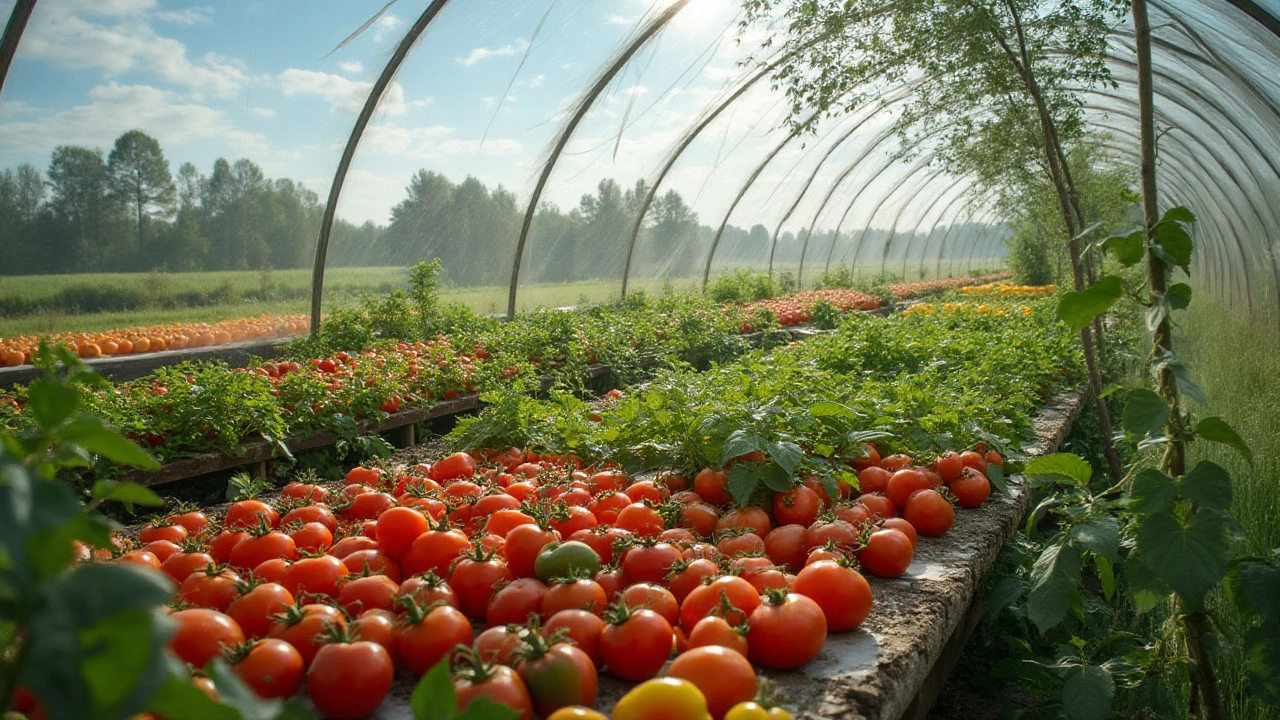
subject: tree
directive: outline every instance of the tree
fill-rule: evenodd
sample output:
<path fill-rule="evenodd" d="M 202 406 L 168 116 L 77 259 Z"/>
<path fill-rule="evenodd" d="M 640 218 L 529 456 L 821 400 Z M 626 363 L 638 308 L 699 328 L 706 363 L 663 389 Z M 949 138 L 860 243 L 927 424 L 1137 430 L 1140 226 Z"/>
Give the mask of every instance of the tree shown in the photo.
<path fill-rule="evenodd" d="M 824 117 L 861 108 L 890 85 L 909 85 L 911 91 L 894 122 L 904 147 L 927 148 L 953 174 L 974 176 L 980 191 L 998 189 L 1038 173 L 1046 176 L 1054 189 L 1063 219 L 1076 289 L 1084 288 L 1086 270 L 1079 243 L 1085 223 L 1065 146 L 1083 134 L 1083 109 L 1076 89 L 1111 83 L 1105 52 L 1109 32 L 1123 6 L 1115 0 L 897 0 L 882 0 L 744 0 L 745 25 L 782 16 L 786 34 L 776 56 L 786 57 L 773 73 L 792 101 L 791 124 L 809 130 Z M 1111 427 L 1094 350 L 1094 337 L 1087 328 L 1080 335 L 1106 443 L 1111 474 L 1118 480 L 1123 472 L 1111 441 Z"/>
<path fill-rule="evenodd" d="M 148 224 L 155 218 L 168 218 L 173 213 L 176 190 L 168 163 L 157 140 L 139 130 L 130 130 L 117 139 L 108 159 L 111 192 L 124 204 L 129 206 L 134 217 L 137 241 L 136 250 L 141 254 L 147 251 L 145 239 Z"/>
<path fill-rule="evenodd" d="M 47 176 L 52 192 L 50 204 L 55 230 L 48 249 L 52 256 L 66 258 L 59 269 L 86 271 L 106 269 L 107 260 L 118 245 L 113 231 L 118 225 L 120 207 L 110 193 L 109 172 L 100 150 L 74 146 L 57 146 L 53 152 Z"/>
<path fill-rule="evenodd" d="M 179 167 L 177 181 L 177 197 L 180 209 L 194 208 L 200 204 L 201 200 L 202 185 L 205 181 L 193 163 L 185 162 Z"/>

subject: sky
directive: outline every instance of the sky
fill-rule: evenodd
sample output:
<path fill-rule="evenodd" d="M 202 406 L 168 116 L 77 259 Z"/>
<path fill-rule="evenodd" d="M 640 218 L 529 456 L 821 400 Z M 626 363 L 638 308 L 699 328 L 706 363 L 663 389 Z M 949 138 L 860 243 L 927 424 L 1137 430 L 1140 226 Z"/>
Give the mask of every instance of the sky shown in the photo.
<path fill-rule="evenodd" d="M 427 5 L 426 0 L 399 0 L 361 35 L 339 50 L 340 42 L 383 8 L 386 0 L 227 0 L 214 3 L 161 0 L 47 0 L 38 4 L 0 97 L 0 168 L 26 162 L 45 169 L 54 146 L 72 143 L 109 150 L 116 136 L 135 127 L 160 139 L 172 169 L 190 161 L 206 174 L 217 157 L 253 159 L 269 177 L 293 177 L 325 197 L 348 133 L 371 85 L 407 28 Z M 642 19 L 672 0 L 454 0 L 441 12 L 406 61 L 361 143 L 337 213 L 351 222 L 385 223 L 415 171 L 440 171 L 456 183 L 471 174 L 490 185 L 502 184 L 526 204 L 567 110 Z M 559 160 L 542 198 L 569 208 L 606 176 L 628 186 L 640 177 L 653 178 L 673 144 L 712 100 L 726 96 L 750 71 L 739 62 L 767 33 L 754 28 L 739 36 L 734 0 L 693 0 L 655 43 L 636 55 L 596 102 Z M 683 193 L 705 224 L 718 225 L 744 179 L 783 137 L 784 98 L 762 81 L 702 133 L 662 183 Z M 835 226 L 848 204 L 821 202 L 846 165 L 860 152 L 851 141 L 820 163 L 837 133 L 786 144 L 733 214 L 734 225 L 807 226 L 821 209 L 819 225 Z M 847 176 L 836 199 L 852 197 L 854 217 L 871 216 L 880 227 L 893 221 L 875 190 L 908 192 L 915 180 L 897 187 L 902 165 L 867 163 L 867 177 Z M 923 223 L 962 205 L 936 202 L 915 213 Z M 873 137 L 889 120 L 878 116 L 860 126 L 858 137 Z M 814 189 L 793 209 L 793 200 L 811 174 Z M 852 117 L 829 124 L 833 132 L 859 120 Z M 0 0 L 5 17 L 14 3 Z M 918 222 L 906 212 L 902 224 Z"/>

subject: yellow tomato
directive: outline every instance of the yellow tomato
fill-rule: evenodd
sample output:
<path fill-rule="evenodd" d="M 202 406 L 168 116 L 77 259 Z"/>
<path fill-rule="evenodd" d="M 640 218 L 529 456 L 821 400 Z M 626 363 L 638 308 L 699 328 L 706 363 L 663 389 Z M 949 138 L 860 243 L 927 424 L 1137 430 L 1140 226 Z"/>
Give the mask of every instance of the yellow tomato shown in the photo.
<path fill-rule="evenodd" d="M 661 678 L 647 681 L 637 686 L 620 699 L 613 711 L 612 720 L 711 720 L 705 698 L 695 685 L 687 681 L 673 678 Z"/>
<path fill-rule="evenodd" d="M 779 707 L 767 709 L 757 703 L 749 701 L 737 704 L 726 713 L 723 720 L 794 720 L 794 716 L 789 712 Z"/>
<path fill-rule="evenodd" d="M 579 706 L 568 707 L 557 710 L 547 717 L 547 720 L 609 720 L 606 716 L 592 709 Z"/>

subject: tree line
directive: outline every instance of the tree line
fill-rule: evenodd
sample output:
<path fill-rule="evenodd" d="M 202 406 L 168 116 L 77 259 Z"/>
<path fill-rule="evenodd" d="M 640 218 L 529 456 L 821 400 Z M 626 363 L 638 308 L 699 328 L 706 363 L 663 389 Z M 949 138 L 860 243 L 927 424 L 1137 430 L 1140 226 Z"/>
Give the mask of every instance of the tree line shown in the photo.
<path fill-rule="evenodd" d="M 287 269 L 310 266 L 323 209 L 317 193 L 288 178 L 270 179 L 250 159 L 216 160 L 207 175 L 185 161 L 174 176 L 159 141 L 140 130 L 122 133 L 106 156 L 98 148 L 57 146 L 46 172 L 27 164 L 0 173 L 0 274 L 16 274 Z M 440 173 L 422 169 L 410 179 L 405 198 L 392 209 L 389 225 L 336 223 L 331 241 L 329 266 L 408 266 L 420 260 L 441 259 L 448 283 L 464 286 L 505 284 L 525 211 L 519 197 L 500 185 L 491 188 L 472 176 L 456 184 Z M 606 178 L 570 210 L 544 201 L 534 215 L 521 278 L 530 283 L 620 278 L 635 219 L 649 188 L 643 178 L 628 188 Z M 654 197 L 636 238 L 631 270 L 635 277 L 686 277 L 699 275 L 716 231 L 701 223 L 679 191 L 669 190 Z M 768 262 L 773 232 L 759 223 L 749 229 L 727 225 L 717 252 L 717 266 L 763 265 Z M 777 264 L 797 264 L 806 232 L 780 234 L 773 261 Z M 807 262 L 817 269 L 824 263 L 835 232 L 827 230 L 811 237 Z M 859 236 L 842 233 L 841 248 L 854 237 L 873 251 L 876 261 L 888 233 L 872 229 Z M 895 258 L 908 245 L 921 246 L 909 233 L 898 233 L 893 241 Z"/>

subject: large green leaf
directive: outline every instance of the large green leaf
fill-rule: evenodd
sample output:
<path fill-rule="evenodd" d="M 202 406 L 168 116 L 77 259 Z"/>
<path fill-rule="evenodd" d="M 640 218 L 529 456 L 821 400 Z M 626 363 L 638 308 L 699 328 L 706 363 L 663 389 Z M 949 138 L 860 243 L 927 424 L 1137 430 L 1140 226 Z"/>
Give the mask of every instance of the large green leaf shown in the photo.
<path fill-rule="evenodd" d="M 1122 280 L 1115 276 L 1105 276 L 1084 290 L 1065 293 L 1057 306 L 1057 316 L 1074 330 L 1078 331 L 1088 326 L 1096 316 L 1106 312 L 1116 300 L 1124 295 L 1124 285 Z"/>
<path fill-rule="evenodd" d="M 1173 221 L 1187 223 L 1195 222 L 1196 218 L 1193 211 L 1184 206 L 1176 206 L 1166 211 L 1161 218 L 1161 222 Z"/>
<path fill-rule="evenodd" d="M 846 405 L 833 401 L 825 400 L 816 402 L 810 406 L 808 411 L 811 416 L 816 417 L 835 417 L 856 418 L 861 417 L 859 413 Z"/>
<path fill-rule="evenodd" d="M 1102 667 L 1090 665 L 1072 667 L 1066 671 L 1062 689 L 1063 704 L 1068 717 L 1072 720 L 1106 720 L 1110 715 L 1115 692 L 1115 684 L 1110 674 Z"/>
<path fill-rule="evenodd" d="M 1243 644 L 1246 666 L 1248 670 L 1251 690 L 1257 697 L 1274 706 L 1280 705 L 1280 626 L 1272 624 L 1254 628 L 1246 633 Z"/>
<path fill-rule="evenodd" d="M 1231 478 L 1225 469 L 1213 462 L 1201 460 L 1179 482 L 1178 491 L 1180 496 L 1202 506 L 1224 511 L 1230 506 L 1233 498 Z"/>
<path fill-rule="evenodd" d="M 785 492 L 791 489 L 793 484 L 791 474 L 777 464 L 771 462 L 763 464 L 756 469 L 756 475 L 765 486 L 776 492 Z"/>
<path fill-rule="evenodd" d="M 1162 255 L 1169 262 L 1186 270 L 1189 266 L 1194 246 L 1192 239 L 1184 227 L 1176 222 L 1161 222 L 1154 227 L 1152 233 L 1153 239 L 1163 251 Z"/>
<path fill-rule="evenodd" d="M 1203 508 L 1196 512 L 1185 527 L 1171 514 L 1156 514 L 1144 518 L 1139 525 L 1137 533 L 1138 548 L 1145 564 L 1156 576 L 1182 598 L 1191 610 L 1202 608 L 1205 595 L 1225 576 L 1228 564 L 1227 551 L 1228 539 L 1226 522 L 1219 512 Z"/>
<path fill-rule="evenodd" d="M 1101 243 L 1100 248 L 1111 255 L 1122 265 L 1126 267 L 1132 266 L 1142 260 L 1145 250 L 1145 233 L 1142 229 L 1125 235 L 1118 235 L 1109 237 Z"/>
<path fill-rule="evenodd" d="M 764 440 L 758 435 L 748 430 L 739 429 L 732 432 L 725 441 L 722 450 L 720 461 L 722 465 L 733 459 L 752 452 L 763 452 L 765 448 Z"/>
<path fill-rule="evenodd" d="M 1027 603 L 1028 615 L 1043 634 L 1065 618 L 1080 581 L 1081 562 L 1078 550 L 1065 541 L 1048 546 L 1036 560 L 1031 571 Z"/>
<path fill-rule="evenodd" d="M 167 678 L 165 682 L 150 699 L 147 708 L 169 720 L 243 720 L 239 712 L 228 706 L 219 704 L 203 691 L 191 683 L 189 679 L 175 674 Z"/>
<path fill-rule="evenodd" d="M 158 507 L 165 505 L 164 500 L 147 487 L 135 483 L 123 482 L 112 480 L 103 480 L 96 482 L 92 490 L 92 497 L 99 501 L 118 501 L 137 505 Z"/>
<path fill-rule="evenodd" d="M 743 507 L 749 505 L 751 496 L 759 485 L 760 480 L 753 463 L 740 463 L 733 466 L 728 472 L 727 488 L 737 505 Z"/>
<path fill-rule="evenodd" d="M 1247 444 L 1231 426 L 1219 417 L 1212 416 L 1204 418 L 1197 423 L 1195 433 L 1204 439 L 1226 445 L 1234 449 L 1244 457 L 1248 462 L 1252 464 L 1252 452 Z"/>
<path fill-rule="evenodd" d="M 1139 472 L 1132 482 L 1129 495 L 1131 508 L 1137 512 L 1149 515 L 1171 513 L 1176 503 L 1178 492 L 1176 480 L 1155 469 L 1148 468 Z"/>
<path fill-rule="evenodd" d="M 788 441 L 768 442 L 767 449 L 768 456 L 789 475 L 794 473 L 797 466 L 804 459 L 804 452 L 798 444 Z"/>
<path fill-rule="evenodd" d="M 447 660 L 442 660 L 423 676 L 415 687 L 410 702 L 414 720 L 451 720 L 457 711 L 456 694 Z"/>
<path fill-rule="evenodd" d="M 1280 565 L 1266 563 L 1253 559 L 1246 559 L 1234 564 L 1227 580 L 1227 588 L 1232 599 L 1242 614 L 1255 614 L 1261 617 L 1265 622 L 1280 626 Z"/>
<path fill-rule="evenodd" d="M 1082 549 L 1087 550 L 1102 556 L 1112 562 L 1119 562 L 1119 551 L 1120 530 L 1119 523 L 1115 518 L 1107 516 L 1100 516 L 1086 523 L 1074 526 L 1071 531 L 1072 542 Z"/>
<path fill-rule="evenodd" d="M 60 434 L 62 439 L 79 445 L 92 454 L 99 455 L 115 463 L 151 469 L 159 468 L 159 463 L 153 457 L 137 445 L 123 437 L 94 416 L 82 414 L 61 429 Z"/>
<path fill-rule="evenodd" d="M 1162 433 L 1172 409 L 1159 394 L 1144 388 L 1130 390 L 1126 395 L 1125 404 L 1122 415 L 1122 424 L 1125 432 L 1137 437 L 1154 436 Z"/>
<path fill-rule="evenodd" d="M 1186 283 L 1177 283 L 1169 286 L 1166 290 L 1165 297 L 1171 309 L 1176 310 L 1181 310 L 1187 308 L 1192 298 L 1192 288 Z"/>
<path fill-rule="evenodd" d="M 1064 478 L 1071 484 L 1079 486 L 1086 486 L 1092 475 L 1092 469 L 1088 462 L 1076 455 L 1069 453 L 1057 453 L 1035 459 L 1025 464 L 1023 472 L 1029 476 L 1052 476 L 1056 478 Z"/>
<path fill-rule="evenodd" d="M 1140 551 L 1131 551 L 1124 563 L 1124 574 L 1128 583 L 1129 593 L 1139 613 L 1146 612 L 1154 608 L 1168 596 L 1171 591 L 1146 565 L 1142 560 Z"/>
<path fill-rule="evenodd" d="M 74 388 L 46 378 L 41 378 L 32 382 L 28 388 L 28 408 L 39 425 L 44 428 L 52 428 L 70 417 L 78 407 L 80 400 L 80 392 Z"/>

